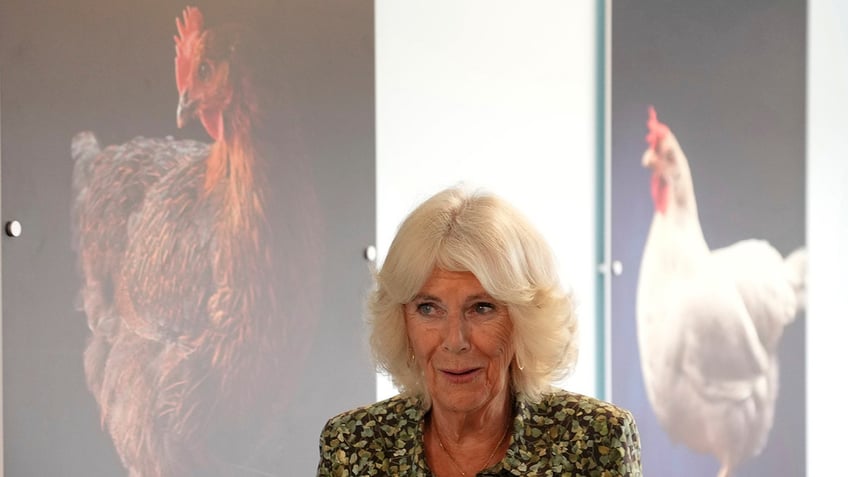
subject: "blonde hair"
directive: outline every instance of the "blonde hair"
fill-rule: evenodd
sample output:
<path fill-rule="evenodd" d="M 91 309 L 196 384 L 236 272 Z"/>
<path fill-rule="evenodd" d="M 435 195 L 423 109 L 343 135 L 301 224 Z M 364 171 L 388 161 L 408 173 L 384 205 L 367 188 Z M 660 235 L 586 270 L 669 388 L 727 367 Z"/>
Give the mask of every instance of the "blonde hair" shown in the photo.
<path fill-rule="evenodd" d="M 402 223 L 390 247 L 383 265 L 375 277 L 375 284 L 368 301 L 372 353 L 379 369 L 388 373 L 401 392 L 419 396 L 428 408 L 430 401 L 421 371 L 414 363 L 403 313 L 403 305 L 412 300 L 436 267 L 452 271 L 468 271 L 474 274 L 486 291 L 495 299 L 506 304 L 513 326 L 514 361 L 510 364 L 512 392 L 523 393 L 529 400 L 538 400 L 554 381 L 570 373 L 576 360 L 577 350 L 576 323 L 571 297 L 561 286 L 551 250 L 541 235 L 524 216 L 505 201 L 492 194 L 455 187 L 441 191 L 418 206 Z"/>

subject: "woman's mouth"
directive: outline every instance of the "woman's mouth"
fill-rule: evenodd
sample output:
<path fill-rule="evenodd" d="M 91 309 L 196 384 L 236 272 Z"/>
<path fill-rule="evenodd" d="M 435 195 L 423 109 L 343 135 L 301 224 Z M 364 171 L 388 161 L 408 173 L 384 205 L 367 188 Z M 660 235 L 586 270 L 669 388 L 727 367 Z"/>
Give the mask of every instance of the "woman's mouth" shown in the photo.
<path fill-rule="evenodd" d="M 483 368 L 463 368 L 461 369 L 443 369 L 439 371 L 445 379 L 450 382 L 456 384 L 463 384 L 472 381 Z"/>

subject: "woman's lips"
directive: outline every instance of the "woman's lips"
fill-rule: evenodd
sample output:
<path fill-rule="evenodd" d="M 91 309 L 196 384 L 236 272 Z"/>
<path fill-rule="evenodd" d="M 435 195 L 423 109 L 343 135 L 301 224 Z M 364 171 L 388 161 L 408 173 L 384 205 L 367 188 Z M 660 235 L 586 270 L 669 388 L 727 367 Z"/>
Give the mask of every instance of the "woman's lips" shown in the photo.
<path fill-rule="evenodd" d="M 463 384 L 471 381 L 478 375 L 482 368 L 466 368 L 462 369 L 443 369 L 439 371 L 445 379 L 450 382 L 456 384 Z"/>

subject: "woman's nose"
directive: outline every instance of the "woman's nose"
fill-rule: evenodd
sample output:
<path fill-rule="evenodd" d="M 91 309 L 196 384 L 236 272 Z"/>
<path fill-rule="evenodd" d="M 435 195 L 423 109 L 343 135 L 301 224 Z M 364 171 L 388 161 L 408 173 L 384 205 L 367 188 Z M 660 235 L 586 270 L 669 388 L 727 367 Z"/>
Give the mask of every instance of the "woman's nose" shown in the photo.
<path fill-rule="evenodd" d="M 443 342 L 443 348 L 448 351 L 456 353 L 466 351 L 471 348 L 468 339 L 468 324 L 460 312 L 451 312 L 446 321 Z"/>

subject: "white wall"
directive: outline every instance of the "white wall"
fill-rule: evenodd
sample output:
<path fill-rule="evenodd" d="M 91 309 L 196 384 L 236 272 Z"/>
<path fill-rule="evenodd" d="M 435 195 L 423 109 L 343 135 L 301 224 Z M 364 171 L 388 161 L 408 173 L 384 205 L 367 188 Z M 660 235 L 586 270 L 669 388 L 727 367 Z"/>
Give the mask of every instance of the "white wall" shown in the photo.
<path fill-rule="evenodd" d="M 529 216 L 555 248 L 564 280 L 572 285 L 580 303 L 581 351 L 577 371 L 563 385 L 570 389 L 594 395 L 595 313 L 595 236 L 594 183 L 596 127 L 595 100 L 595 1 L 431 0 L 425 1 L 375 0 L 377 155 L 377 237 L 378 263 L 383 258 L 400 221 L 422 200 L 444 187 L 462 182 L 482 187 L 504 196 Z M 378 378 L 378 399 L 394 395 L 394 390 L 386 380 Z"/>
<path fill-rule="evenodd" d="M 848 3 L 841 0 L 810 0 L 808 4 L 808 52 L 807 203 L 809 262 L 807 328 L 807 401 L 808 475 L 813 476 L 832 475 L 842 465 L 839 460 L 844 454 L 843 411 L 839 408 L 845 400 L 843 391 L 847 372 L 848 302 L 848 202 L 848 86 Z"/>
<path fill-rule="evenodd" d="M 577 373 L 564 386 L 594 395 L 595 218 L 595 65 L 596 57 L 595 2 L 535 1 L 531 2 L 431 0 L 423 3 L 404 0 L 376 0 L 377 200 L 377 249 L 380 262 L 401 219 L 419 202 L 442 187 L 463 181 L 487 187 L 507 197 L 528 213 L 556 248 L 564 277 L 572 283 L 581 302 L 581 359 Z M 808 192 L 809 300 L 807 318 L 808 476 L 831 475 L 841 450 L 839 415 L 848 358 L 846 314 L 848 309 L 848 156 L 848 4 L 839 0 L 809 0 L 808 143 Z M 378 399 L 390 396 L 394 390 L 383 378 L 378 384 Z"/>

